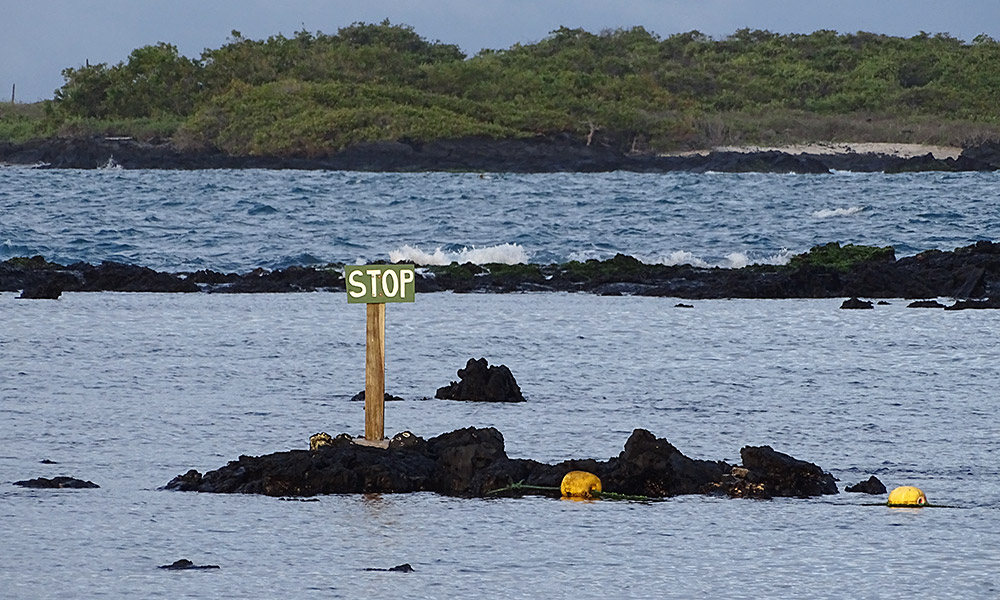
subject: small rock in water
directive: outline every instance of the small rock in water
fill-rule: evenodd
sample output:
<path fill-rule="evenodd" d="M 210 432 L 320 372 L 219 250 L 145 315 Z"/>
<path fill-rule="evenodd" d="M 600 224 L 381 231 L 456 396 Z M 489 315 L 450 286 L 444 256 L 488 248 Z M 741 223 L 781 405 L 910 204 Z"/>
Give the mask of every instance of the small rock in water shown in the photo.
<path fill-rule="evenodd" d="M 945 310 L 983 309 L 1000 309 L 1000 297 L 989 297 L 983 300 L 970 299 L 966 300 L 957 300 L 954 304 L 945 307 Z"/>
<path fill-rule="evenodd" d="M 405 400 L 401 397 L 392 395 L 385 391 L 384 396 L 384 401 L 388 402 L 391 401 L 402 401 Z M 365 401 L 366 397 L 364 389 L 357 394 L 351 398 L 351 401 Z"/>
<path fill-rule="evenodd" d="M 31 488 L 46 489 L 51 489 L 74 488 L 80 489 L 87 488 L 98 488 L 100 487 L 92 482 L 64 476 L 52 478 L 39 478 L 15 482 L 14 485 Z"/>
<path fill-rule="evenodd" d="M 885 494 L 888 490 L 878 478 L 873 475 L 867 480 L 845 488 L 845 492 L 862 493 L 876 495 Z"/>
<path fill-rule="evenodd" d="M 59 299 L 63 290 L 61 284 L 57 281 L 53 280 L 49 280 L 29 287 L 24 288 L 18 298 L 21 299 Z"/>
<path fill-rule="evenodd" d="M 396 572 L 402 572 L 407 573 L 415 571 L 409 563 L 405 563 L 400 565 L 386 569 L 387 568 L 366 568 L 365 571 L 373 571 Z"/>
<path fill-rule="evenodd" d="M 861 300 L 855 297 L 853 297 L 843 302 L 840 308 L 843 309 L 873 309 L 873 304 L 868 301 Z"/>
<path fill-rule="evenodd" d="M 918 300 L 910 303 L 906 308 L 945 308 L 945 305 L 935 300 Z"/>
<path fill-rule="evenodd" d="M 492 402 L 521 402 L 525 401 L 521 391 L 509 368 L 504 365 L 490 366 L 484 357 L 479 359 L 469 359 L 465 367 L 458 370 L 459 382 L 452 382 L 447 386 L 438 389 L 435 398 L 445 399 Z"/>
<path fill-rule="evenodd" d="M 220 566 L 216 565 L 196 565 L 191 561 L 187 559 L 180 559 L 169 565 L 162 565 L 157 568 L 169 570 L 193 570 L 216 569 L 220 569 Z"/>
<path fill-rule="evenodd" d="M 674 308 L 694 308 L 694 306 L 689 304 L 681 303 L 677 303 Z"/>

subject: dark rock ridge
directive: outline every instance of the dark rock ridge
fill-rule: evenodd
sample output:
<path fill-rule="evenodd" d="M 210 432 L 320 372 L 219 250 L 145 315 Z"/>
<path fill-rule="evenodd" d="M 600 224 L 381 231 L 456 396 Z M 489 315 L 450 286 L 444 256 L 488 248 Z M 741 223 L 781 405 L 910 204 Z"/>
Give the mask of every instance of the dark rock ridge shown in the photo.
<path fill-rule="evenodd" d="M 733 298 L 823 298 L 846 297 L 931 299 L 943 297 L 989 301 L 959 303 L 955 308 L 994 308 L 1000 305 L 1000 244 L 986 240 L 951 251 L 931 250 L 897 260 L 891 250 L 848 265 L 814 264 L 804 260 L 782 266 L 757 265 L 736 269 L 704 268 L 687 265 L 672 266 L 647 264 L 621 254 L 606 260 L 544 265 L 475 265 L 470 263 L 417 269 L 416 290 L 421 293 L 441 291 L 501 293 L 539 291 L 589 292 L 604 295 L 637 295 L 692 299 Z M 162 273 L 143 267 L 115 263 L 59 265 L 40 257 L 12 258 L 0 263 L 0 291 L 17 291 L 52 287 L 63 292 L 96 291 L 250 293 L 277 293 L 323 290 L 345 292 L 344 280 L 337 265 L 322 267 L 294 267 L 272 271 L 257 269 L 243 275 L 205 270 L 192 273 Z M 816 248 L 841 247 L 835 243 Z"/>
<path fill-rule="evenodd" d="M 91 481 L 87 481 L 65 476 L 50 478 L 39 478 L 14 482 L 14 485 L 28 488 L 49 489 L 60 489 L 65 488 L 82 489 L 99 488 L 99 486 Z"/>
<path fill-rule="evenodd" d="M 387 450 L 354 444 L 340 435 L 330 445 L 311 450 L 292 450 L 258 457 L 242 456 L 221 468 L 204 474 L 192 469 L 168 482 L 166 489 L 220 493 L 250 493 L 277 496 L 309 496 L 339 493 L 398 493 L 428 491 L 457 496 L 482 497 L 516 483 L 557 488 L 566 472 L 585 469 L 601 478 L 605 491 L 658 498 L 687 494 L 708 494 L 734 497 L 767 498 L 782 496 L 804 497 L 839 493 L 833 477 L 818 466 L 775 451 L 767 446 L 742 448 L 743 466 L 689 458 L 665 440 L 639 428 L 633 432 L 620 455 L 603 462 L 592 459 L 572 460 L 553 465 L 526 459 L 510 459 L 505 453 L 503 436 L 495 428 L 465 428 L 425 440 L 418 438 L 405 445 L 390 445 Z"/>
<path fill-rule="evenodd" d="M 958 159 L 936 159 L 931 155 L 904 159 L 890 155 L 852 153 L 836 155 L 812 154 L 791 154 L 774 151 L 746 152 L 712 152 L 706 155 L 664 156 L 645 154 L 626 154 L 599 144 L 587 146 L 567 134 L 526 139 L 497 139 L 472 137 L 425 142 L 405 141 L 364 142 L 325 156 L 233 156 L 214 150 L 181 150 L 166 140 L 156 139 L 145 141 L 117 137 L 53 138 L 34 140 L 19 144 L 0 142 L 0 163 L 44 166 L 48 168 L 70 168 L 93 169 L 115 164 L 128 169 L 235 169 L 244 168 L 350 170 L 385 172 L 427 171 L 556 172 L 597 172 L 622 170 L 640 172 L 690 171 L 804 173 L 828 173 L 831 169 L 873 172 L 929 171 L 979 171 L 1000 169 L 1000 148 L 993 142 L 966 148 Z"/>
<path fill-rule="evenodd" d="M 441 399 L 493 402 L 524 402 L 525 399 L 513 375 L 507 366 L 503 365 L 495 366 L 489 366 L 485 358 L 469 359 L 465 367 L 457 371 L 460 381 L 451 383 L 447 386 L 440 388 L 436 391 L 435 397 Z"/>

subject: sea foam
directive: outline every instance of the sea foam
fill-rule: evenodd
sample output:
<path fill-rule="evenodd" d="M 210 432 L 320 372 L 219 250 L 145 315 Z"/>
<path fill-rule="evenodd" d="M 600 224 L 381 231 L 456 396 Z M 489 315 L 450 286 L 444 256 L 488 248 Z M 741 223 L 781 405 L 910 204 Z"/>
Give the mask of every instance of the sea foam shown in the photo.
<path fill-rule="evenodd" d="M 864 211 L 864 207 L 856 206 L 846 208 L 826 209 L 817 210 L 812 213 L 813 217 L 821 219 L 835 217 L 846 217 L 855 215 Z"/>
<path fill-rule="evenodd" d="M 726 254 L 720 262 L 709 262 L 688 251 L 676 251 L 664 256 L 648 258 L 636 257 L 641 261 L 650 264 L 660 264 L 669 266 L 686 265 L 703 268 L 709 268 L 716 267 L 730 269 L 737 269 L 752 265 L 787 265 L 792 255 L 788 250 L 784 248 L 772 255 L 762 256 L 753 256 L 743 252 L 733 252 Z"/>
<path fill-rule="evenodd" d="M 496 263 L 503 264 L 523 264 L 529 261 L 529 255 L 521 245 L 509 243 L 479 248 L 475 247 L 467 247 L 455 252 L 446 252 L 439 247 L 429 253 L 417 247 L 405 245 L 398 249 L 389 252 L 389 258 L 392 263 L 405 262 L 424 266 L 437 265 L 447 265 L 453 262 L 480 264 Z"/>

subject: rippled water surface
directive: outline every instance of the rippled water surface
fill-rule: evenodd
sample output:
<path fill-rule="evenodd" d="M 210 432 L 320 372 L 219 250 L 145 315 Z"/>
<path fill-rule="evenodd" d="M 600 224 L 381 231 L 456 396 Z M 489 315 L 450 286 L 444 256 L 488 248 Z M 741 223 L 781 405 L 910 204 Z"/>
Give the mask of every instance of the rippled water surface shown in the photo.
<path fill-rule="evenodd" d="M 865 504 L 883 499 L 844 493 L 821 498 L 756 501 L 685 497 L 652 504 L 629 502 L 574 503 L 550 499 L 458 499 L 429 494 L 323 497 L 317 502 L 289 502 L 267 497 L 169 492 L 157 489 L 188 468 L 212 470 L 241 455 L 305 447 L 315 431 L 362 433 L 363 409 L 348 398 L 363 387 L 363 313 L 338 294 L 222 295 L 67 293 L 59 301 L 25 301 L 0 293 L 0 422 L 0 576 L 6 597 L 349 597 L 404 594 L 408 597 L 898 597 L 994 597 L 1000 590 L 996 569 L 1000 556 L 1000 476 L 995 393 L 1000 377 L 993 311 L 913 311 L 900 300 L 872 311 L 840 311 L 839 300 L 696 302 L 694 309 L 677 309 L 669 299 L 556 294 L 480 295 L 429 294 L 387 311 L 387 390 L 406 399 L 387 405 L 386 432 L 408 429 L 426 437 L 468 425 L 495 426 L 504 433 L 509 455 L 544 460 L 616 456 L 632 428 L 645 427 L 692 457 L 738 461 L 740 446 L 764 444 L 825 467 L 845 485 L 876 475 L 888 485 L 919 484 L 933 501 L 958 508 L 895 509 Z M 529 402 L 511 405 L 472 404 L 429 399 L 473 355 L 510 366 Z M 98 482 L 98 490 L 27 490 L 10 485 L 20 479 L 69 475 Z M 223 567 L 217 571 L 166 572 L 155 567 L 182 558 Z M 416 570 L 410 574 L 363 571 L 406 562 Z"/>
<path fill-rule="evenodd" d="M 277 171 L 48 171 L 0 167 L 0 258 L 39 254 L 57 262 L 118 260 L 171 271 L 207 268 L 245 272 L 257 267 L 383 259 L 406 245 L 429 255 L 440 249 L 444 260 L 561 262 L 572 259 L 606 258 L 620 252 L 653 262 L 740 266 L 748 262 L 779 262 L 814 245 L 833 241 L 896 247 L 899 256 L 935 248 L 949 250 L 983 239 L 995 239 L 1000 223 L 1000 173 L 962 173 L 786 175 L 756 174 L 648 174 L 619 173 L 534 175 L 453 173 L 396 174 Z M 496 252 L 469 257 L 469 248 Z M 516 244 L 519 251 L 512 257 L 507 244 Z"/>
<path fill-rule="evenodd" d="M 885 499 L 843 493 L 822 498 L 751 501 L 687 496 L 656 503 L 450 498 L 432 494 L 321 497 L 316 503 L 261 497 L 166 492 L 158 488 L 187 469 L 212 470 L 239 456 L 306 447 L 311 433 L 363 432 L 363 406 L 349 399 L 364 386 L 364 311 L 336 293 L 257 295 L 66 293 L 57 301 L 28 301 L 0 294 L 0 598 L 364 597 L 745 598 L 986 598 L 1000 596 L 1000 426 L 995 416 L 1000 367 L 996 312 L 912 310 L 901 299 L 871 311 L 840 311 L 840 300 L 704 301 L 680 310 L 671 299 L 558 294 L 475 295 L 429 294 L 387 310 L 387 391 L 406 399 L 387 405 L 386 432 L 406 430 L 428 437 L 466 426 L 494 426 L 504 433 L 509 455 L 547 461 L 617 456 L 632 429 L 645 427 L 692 457 L 738 462 L 742 445 L 766 445 L 825 467 L 845 486 L 876 474 L 888 486 L 918 484 L 934 502 L 955 508 L 897 509 L 868 505 Z M 380 174 L 256 171 L 44 171 L 0 167 L 0 258 L 39 254 L 59 262 L 118 260 L 168 270 L 207 268 L 223 270 L 387 258 L 392 251 L 438 259 L 561 261 L 626 253 L 649 261 L 734 266 L 747 262 L 776 262 L 827 241 L 896 246 L 898 255 L 998 238 L 1000 215 L 997 174 L 666 175 L 608 174 Z M 510 406 L 433 400 L 471 356 L 510 366 L 529 402 Z M 28 490 L 12 482 L 63 474 L 99 483 L 94 490 Z M 183 557 L 221 570 L 170 572 L 155 568 Z M 408 562 L 414 573 L 370 572 Z"/>

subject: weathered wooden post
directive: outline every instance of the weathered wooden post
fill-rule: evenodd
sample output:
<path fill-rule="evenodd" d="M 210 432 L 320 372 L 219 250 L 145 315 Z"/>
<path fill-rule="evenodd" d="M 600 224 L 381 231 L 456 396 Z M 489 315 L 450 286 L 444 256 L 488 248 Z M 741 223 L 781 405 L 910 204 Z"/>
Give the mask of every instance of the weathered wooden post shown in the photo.
<path fill-rule="evenodd" d="M 413 302 L 415 298 L 415 265 L 376 265 L 354 266 L 345 266 L 345 276 L 347 283 L 348 303 L 367 303 L 365 393 L 365 440 L 381 442 L 384 438 L 384 411 L 385 377 L 384 363 L 385 349 L 385 302 Z"/>
<path fill-rule="evenodd" d="M 385 375 L 384 362 L 385 338 L 385 303 L 368 303 L 367 308 L 365 379 L 365 439 L 372 440 L 382 440 L 384 436 L 384 398 L 385 388 L 384 381 Z"/>

